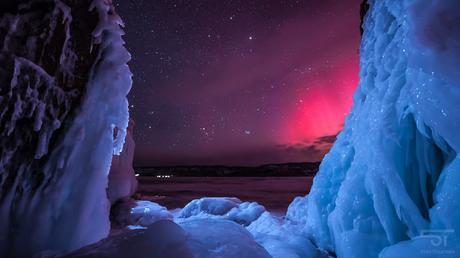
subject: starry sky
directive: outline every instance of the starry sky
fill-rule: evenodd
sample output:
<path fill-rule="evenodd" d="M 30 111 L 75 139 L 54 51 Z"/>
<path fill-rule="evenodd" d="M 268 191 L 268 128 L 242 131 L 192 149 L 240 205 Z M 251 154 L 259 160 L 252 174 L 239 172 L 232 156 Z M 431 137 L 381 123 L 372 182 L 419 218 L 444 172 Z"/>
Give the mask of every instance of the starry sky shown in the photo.
<path fill-rule="evenodd" d="M 256 165 L 270 163 L 312 161 L 320 160 L 331 146 L 352 104 L 352 95 L 358 83 L 360 0 L 114 0 L 118 12 L 125 22 L 126 45 L 132 55 L 133 87 L 129 96 L 131 116 L 136 124 L 134 137 L 136 142 L 135 166 L 186 165 Z"/>

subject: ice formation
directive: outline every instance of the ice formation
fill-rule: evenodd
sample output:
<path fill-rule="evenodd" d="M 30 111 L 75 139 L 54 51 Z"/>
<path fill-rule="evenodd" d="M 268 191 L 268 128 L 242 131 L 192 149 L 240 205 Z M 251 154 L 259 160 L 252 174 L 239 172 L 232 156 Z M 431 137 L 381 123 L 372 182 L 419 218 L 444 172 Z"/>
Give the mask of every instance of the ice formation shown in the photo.
<path fill-rule="evenodd" d="M 118 155 L 114 155 L 112 159 L 109 175 L 109 180 L 107 192 L 109 200 L 112 204 L 119 200 L 123 198 L 132 196 L 136 191 L 138 183 L 135 174 L 133 167 L 134 152 L 135 148 L 135 143 L 133 138 L 134 122 L 133 120 L 129 120 L 129 125 L 127 129 L 125 143 L 122 152 Z"/>
<path fill-rule="evenodd" d="M 178 214 L 178 221 L 191 218 L 205 218 L 224 219 L 233 221 L 239 224 L 247 226 L 260 217 L 265 211 L 264 207 L 255 202 L 243 202 L 237 198 L 231 197 L 205 197 L 200 199 L 194 200 L 187 204 Z"/>
<path fill-rule="evenodd" d="M 324 158 L 307 199 L 306 207 L 296 211 L 291 209 L 292 219 L 305 221 L 304 230 L 319 248 L 343 258 L 374 257 L 388 258 L 401 257 L 458 257 L 460 253 L 460 198 L 460 156 L 460 77 L 458 71 L 460 64 L 460 2 L 456 0 L 433 1 L 427 0 L 372 0 L 364 22 L 364 32 L 361 45 L 360 84 L 354 96 L 354 105 L 342 131 L 329 154 Z"/>
<path fill-rule="evenodd" d="M 194 200 L 187 204 L 181 211 L 179 217 L 186 218 L 203 214 L 216 215 L 220 216 L 226 214 L 232 209 L 238 206 L 242 202 L 238 198 L 230 197 L 206 197 Z"/>
<path fill-rule="evenodd" d="M 148 201 L 137 201 L 135 206 L 130 211 L 130 218 L 129 225 L 133 225 L 142 227 L 146 227 L 160 220 L 172 220 L 174 215 L 164 207 L 156 203 Z"/>
<path fill-rule="evenodd" d="M 130 55 L 124 47 L 122 23 L 109 0 L 26 0 L 10 3 L 6 13 L 0 13 L 0 81 L 2 85 L 0 99 L 0 257 L 27 257 L 44 250 L 71 250 L 96 241 L 106 236 L 109 230 L 109 205 L 106 192 L 107 180 L 112 154 L 121 152 L 128 122 L 128 108 L 126 96 L 131 86 L 131 74 L 127 65 Z"/>

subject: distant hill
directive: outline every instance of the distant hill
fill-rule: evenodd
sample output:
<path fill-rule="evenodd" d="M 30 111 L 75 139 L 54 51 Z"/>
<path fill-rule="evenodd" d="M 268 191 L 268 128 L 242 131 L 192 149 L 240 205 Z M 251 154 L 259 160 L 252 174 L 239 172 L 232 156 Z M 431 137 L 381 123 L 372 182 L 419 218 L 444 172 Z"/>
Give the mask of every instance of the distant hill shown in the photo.
<path fill-rule="evenodd" d="M 163 176 L 167 175 L 176 176 L 203 177 L 224 176 L 247 177 L 270 176 L 314 176 L 318 170 L 320 162 L 305 162 L 303 163 L 295 163 L 269 164 L 255 167 L 243 166 L 173 166 L 151 167 L 139 167 L 135 168 L 136 173 L 142 176 Z"/>

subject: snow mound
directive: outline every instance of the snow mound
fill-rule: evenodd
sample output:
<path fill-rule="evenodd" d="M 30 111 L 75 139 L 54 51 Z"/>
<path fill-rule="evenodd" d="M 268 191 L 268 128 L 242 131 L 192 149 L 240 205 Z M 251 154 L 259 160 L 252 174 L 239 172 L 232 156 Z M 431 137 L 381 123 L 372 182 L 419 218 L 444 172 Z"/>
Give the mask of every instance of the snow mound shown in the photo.
<path fill-rule="evenodd" d="M 318 247 L 340 258 L 400 257 L 434 257 L 445 255 L 455 256 L 460 254 L 460 202 L 460 159 L 459 155 L 460 147 L 460 77 L 458 71 L 460 56 L 460 2 L 456 0 L 436 1 L 424 0 L 414 1 L 372 0 L 363 24 L 364 32 L 361 45 L 360 84 L 354 96 L 354 105 L 342 131 L 330 152 L 325 156 L 304 206 L 299 199 L 291 205 L 288 217 L 299 222 L 305 221 L 302 228 Z"/>
<path fill-rule="evenodd" d="M 264 207 L 255 202 L 242 202 L 238 198 L 230 197 L 204 197 L 206 198 L 197 199 L 192 201 L 188 204 L 179 212 L 178 219 L 197 218 L 210 218 L 231 220 L 243 225 L 248 225 L 255 220 L 265 211 Z"/>

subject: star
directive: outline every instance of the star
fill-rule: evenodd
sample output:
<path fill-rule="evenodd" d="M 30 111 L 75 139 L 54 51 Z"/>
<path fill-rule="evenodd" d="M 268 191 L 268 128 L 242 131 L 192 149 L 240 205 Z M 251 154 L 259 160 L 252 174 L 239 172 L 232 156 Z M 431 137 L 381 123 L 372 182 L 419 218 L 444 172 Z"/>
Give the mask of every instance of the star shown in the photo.
<path fill-rule="evenodd" d="M 139 147 L 137 162 L 153 165 L 164 162 L 195 163 L 189 160 L 181 160 L 186 156 L 202 155 L 203 159 L 197 162 L 207 162 L 207 157 L 216 156 L 217 162 L 226 163 L 226 157 L 218 157 L 221 149 L 235 153 L 244 153 L 255 148 L 254 144 L 262 143 L 266 146 L 274 146 L 285 141 L 294 142 L 329 129 L 343 122 L 343 113 L 348 110 L 351 91 L 355 84 L 356 69 L 349 69 L 351 61 L 356 67 L 358 58 L 356 51 L 359 46 L 359 4 L 361 0 L 325 1 L 291 0 L 287 1 L 253 1 L 235 0 L 218 6 L 210 1 L 147 0 L 117 1 L 117 10 L 126 25 L 124 38 L 132 59 L 128 64 L 133 74 L 133 86 L 129 94 L 129 114 L 139 126 L 134 130 L 134 137 Z M 269 157 L 285 155 L 268 155 L 259 157 L 257 163 L 276 162 Z M 346 25 L 351 29 L 344 34 L 335 32 Z M 161 150 L 168 150 L 168 145 L 172 150 L 167 158 Z M 331 20 L 326 11 L 338 14 Z M 237 158 L 244 163 L 247 159 L 244 155 Z M 274 147 L 267 151 L 280 151 Z M 301 154 L 300 160 L 306 159 L 305 155 Z"/>

